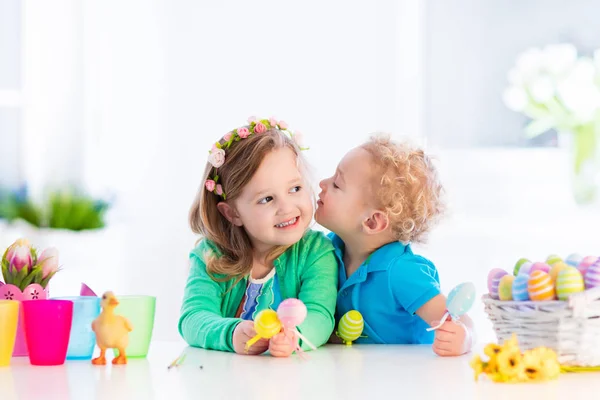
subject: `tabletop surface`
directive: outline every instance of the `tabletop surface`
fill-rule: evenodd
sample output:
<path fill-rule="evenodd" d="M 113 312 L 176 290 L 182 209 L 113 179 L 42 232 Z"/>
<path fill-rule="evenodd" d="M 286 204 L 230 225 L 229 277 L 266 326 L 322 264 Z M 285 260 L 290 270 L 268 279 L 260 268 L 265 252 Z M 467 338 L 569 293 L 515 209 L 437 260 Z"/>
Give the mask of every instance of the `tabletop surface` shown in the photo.
<path fill-rule="evenodd" d="M 11 367 L 0 368 L 0 399 L 46 400 L 95 399 L 100 400 L 177 399 L 369 399 L 389 398 L 420 399 L 557 399 L 594 398 L 600 391 L 600 373 L 563 374 L 557 381 L 538 384 L 495 384 L 484 379 L 476 383 L 468 363 L 473 355 L 451 358 L 441 358 L 434 355 L 429 346 L 388 346 L 373 345 L 351 346 L 329 345 L 308 354 L 309 359 L 303 360 L 296 356 L 282 360 L 268 356 L 245 356 L 228 353 L 191 348 L 180 342 L 154 342 L 146 359 L 130 359 L 127 366 L 94 366 L 88 361 L 67 361 L 64 365 L 55 367 L 32 367 L 27 358 L 13 358 Z M 182 353 L 187 354 L 181 366 L 168 370 L 167 366 Z"/>

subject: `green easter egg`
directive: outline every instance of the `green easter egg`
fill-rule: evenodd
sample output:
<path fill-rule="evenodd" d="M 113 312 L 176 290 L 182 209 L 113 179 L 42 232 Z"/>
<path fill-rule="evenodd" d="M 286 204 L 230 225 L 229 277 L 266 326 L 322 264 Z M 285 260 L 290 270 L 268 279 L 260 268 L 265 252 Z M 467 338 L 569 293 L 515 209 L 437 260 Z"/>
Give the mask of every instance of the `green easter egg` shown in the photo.
<path fill-rule="evenodd" d="M 514 277 L 515 276 L 518 275 L 520 269 L 522 265 L 531 261 L 526 258 L 520 258 L 515 265 L 513 272 Z"/>

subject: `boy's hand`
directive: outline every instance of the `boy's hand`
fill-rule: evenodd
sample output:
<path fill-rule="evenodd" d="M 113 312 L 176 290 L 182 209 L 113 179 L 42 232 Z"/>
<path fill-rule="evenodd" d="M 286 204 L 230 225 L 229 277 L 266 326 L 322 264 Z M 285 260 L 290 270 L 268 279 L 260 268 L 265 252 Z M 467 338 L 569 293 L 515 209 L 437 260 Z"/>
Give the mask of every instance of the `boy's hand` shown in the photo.
<path fill-rule="evenodd" d="M 269 351 L 272 356 L 277 357 L 289 357 L 297 347 L 298 339 L 293 331 L 286 330 L 277 334 L 270 340 L 269 345 Z"/>
<path fill-rule="evenodd" d="M 232 340 L 233 342 L 234 351 L 239 354 L 257 355 L 266 351 L 269 347 L 269 341 L 265 339 L 260 339 L 250 347 L 246 353 L 246 343 L 256 335 L 253 321 L 241 321 L 236 327 L 234 331 Z"/>
<path fill-rule="evenodd" d="M 435 338 L 433 346 L 433 351 L 440 356 L 458 356 L 469 352 L 472 344 L 471 335 L 469 335 L 467 331 L 469 328 L 459 321 L 455 322 L 448 319 L 442 326 L 435 331 Z M 435 322 L 434 326 L 438 324 Z"/>

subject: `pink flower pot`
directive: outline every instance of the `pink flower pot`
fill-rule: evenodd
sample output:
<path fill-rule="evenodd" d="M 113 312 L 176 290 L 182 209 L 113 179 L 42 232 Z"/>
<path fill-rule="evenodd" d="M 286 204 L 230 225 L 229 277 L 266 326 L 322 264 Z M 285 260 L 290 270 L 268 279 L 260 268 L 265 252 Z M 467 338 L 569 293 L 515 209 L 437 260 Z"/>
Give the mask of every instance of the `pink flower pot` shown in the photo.
<path fill-rule="evenodd" d="M 44 290 L 40 284 L 32 284 L 26 287 L 23 293 L 17 286 L 10 284 L 2 284 L 0 287 L 0 300 L 11 300 L 16 301 L 46 299 L 48 298 L 48 289 Z M 19 308 L 19 317 L 15 344 L 13 354 L 14 357 L 19 357 L 28 356 L 28 352 L 25 335 L 23 309 L 22 303 Z"/>

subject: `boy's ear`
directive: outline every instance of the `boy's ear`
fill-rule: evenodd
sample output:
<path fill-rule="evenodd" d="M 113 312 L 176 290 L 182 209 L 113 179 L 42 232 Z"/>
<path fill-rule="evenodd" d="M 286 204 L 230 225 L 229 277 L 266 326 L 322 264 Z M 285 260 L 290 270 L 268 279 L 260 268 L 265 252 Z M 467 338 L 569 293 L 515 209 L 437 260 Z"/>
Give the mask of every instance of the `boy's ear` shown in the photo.
<path fill-rule="evenodd" d="M 237 226 L 244 226 L 238 214 L 235 209 L 224 201 L 217 203 L 218 210 L 228 221 Z"/>
<path fill-rule="evenodd" d="M 374 210 L 362 223 L 362 227 L 364 232 L 368 234 L 375 234 L 380 233 L 386 230 L 389 226 L 389 220 L 387 215 L 383 212 L 379 210 Z"/>

